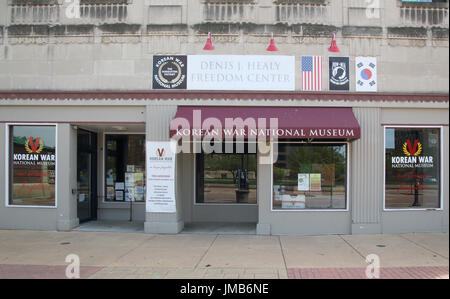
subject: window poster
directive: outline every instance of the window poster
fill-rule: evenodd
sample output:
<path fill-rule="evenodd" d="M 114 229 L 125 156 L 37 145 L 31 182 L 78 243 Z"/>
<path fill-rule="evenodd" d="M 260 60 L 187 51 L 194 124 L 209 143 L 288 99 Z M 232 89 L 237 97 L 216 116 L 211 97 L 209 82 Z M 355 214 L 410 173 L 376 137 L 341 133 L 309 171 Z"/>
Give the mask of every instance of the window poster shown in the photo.
<path fill-rule="evenodd" d="M 144 173 L 142 172 L 136 172 L 138 173 L 134 173 L 134 185 L 136 186 L 140 186 L 140 187 L 144 186 Z"/>
<path fill-rule="evenodd" d="M 117 191 L 115 192 L 116 196 L 116 201 L 123 201 L 124 199 L 124 192 L 120 190 L 121 191 Z"/>
<path fill-rule="evenodd" d="M 114 186 L 114 180 L 112 176 L 107 176 L 106 180 L 106 184 L 109 186 Z"/>
<path fill-rule="evenodd" d="M 115 187 L 116 190 L 124 190 L 124 182 L 116 182 Z"/>
<path fill-rule="evenodd" d="M 125 193 L 125 201 L 130 202 L 130 201 L 134 201 L 135 199 L 135 191 L 134 187 L 132 188 L 126 188 Z"/>
<path fill-rule="evenodd" d="M 310 174 L 310 191 L 321 191 L 321 175 L 320 173 L 318 174 Z"/>
<path fill-rule="evenodd" d="M 9 127 L 9 144 L 10 148 L 9 165 L 9 204 L 14 205 L 45 206 L 55 206 L 56 202 L 55 188 L 56 182 L 56 125 L 41 125 L 37 126 L 29 125 L 13 125 Z"/>
<path fill-rule="evenodd" d="M 385 208 L 390 209 L 404 209 L 419 208 L 436 209 L 441 207 L 441 163 L 440 128 L 399 127 L 385 128 Z"/>
<path fill-rule="evenodd" d="M 107 195 L 106 193 L 107 200 L 114 200 L 114 193 L 115 195 L 114 191 L 115 193 L 114 187 L 108 186 L 106 190 L 107 190 Z"/>
<path fill-rule="evenodd" d="M 154 142 L 148 141 L 146 146 L 147 156 L 146 164 L 147 170 L 146 181 L 147 179 L 146 188 L 147 195 L 146 198 L 146 211 L 156 213 L 172 213 L 176 212 L 175 192 L 175 154 L 171 149 L 171 142 Z"/>
<path fill-rule="evenodd" d="M 299 173 L 298 176 L 298 191 L 309 191 L 310 189 L 310 185 L 309 187 L 310 181 L 309 174 L 305 173 Z"/>
<path fill-rule="evenodd" d="M 125 187 L 134 187 L 135 183 L 134 177 L 135 179 L 135 175 L 136 174 L 127 172 L 126 174 L 125 172 Z"/>
<path fill-rule="evenodd" d="M 135 186 L 134 192 L 135 196 L 135 201 L 144 201 L 145 197 L 144 199 L 145 193 L 145 188 L 141 186 Z"/>

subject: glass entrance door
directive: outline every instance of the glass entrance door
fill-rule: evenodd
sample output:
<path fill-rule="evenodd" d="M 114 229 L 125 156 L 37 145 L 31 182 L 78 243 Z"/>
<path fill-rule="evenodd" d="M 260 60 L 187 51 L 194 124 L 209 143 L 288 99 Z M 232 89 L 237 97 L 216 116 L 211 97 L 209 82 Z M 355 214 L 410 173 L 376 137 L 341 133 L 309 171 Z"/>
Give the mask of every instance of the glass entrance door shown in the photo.
<path fill-rule="evenodd" d="M 77 157 L 77 213 L 80 223 L 91 220 L 95 220 L 97 217 L 97 187 L 96 189 L 97 181 L 96 159 L 97 153 L 96 147 L 97 143 L 97 135 L 91 132 L 79 129 L 78 132 L 77 143 L 78 141 L 77 150 L 78 148 Z"/>

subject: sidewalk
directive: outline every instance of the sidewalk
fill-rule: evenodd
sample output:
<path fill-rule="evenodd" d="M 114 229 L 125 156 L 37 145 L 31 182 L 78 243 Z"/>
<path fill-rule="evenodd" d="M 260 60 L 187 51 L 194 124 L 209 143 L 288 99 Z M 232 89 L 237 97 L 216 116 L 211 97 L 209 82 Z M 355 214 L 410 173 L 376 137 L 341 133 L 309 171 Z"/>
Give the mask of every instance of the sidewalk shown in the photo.
<path fill-rule="evenodd" d="M 182 234 L 176 235 L 151 235 L 139 233 L 15 231 L 0 231 L 0 278 L 65 278 L 65 270 L 68 265 L 65 261 L 67 254 L 77 254 L 81 259 L 81 278 L 248 278 L 365 278 L 366 256 L 374 253 L 380 257 L 381 278 L 449 278 L 449 234 L 358 235 L 304 236 L 209 235 Z"/>

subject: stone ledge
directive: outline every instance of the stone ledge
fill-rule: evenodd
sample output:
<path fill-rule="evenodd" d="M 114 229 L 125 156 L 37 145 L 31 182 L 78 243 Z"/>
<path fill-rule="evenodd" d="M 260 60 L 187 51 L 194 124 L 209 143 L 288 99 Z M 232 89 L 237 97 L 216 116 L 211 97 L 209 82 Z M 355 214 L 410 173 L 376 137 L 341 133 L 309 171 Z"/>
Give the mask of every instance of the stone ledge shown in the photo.
<path fill-rule="evenodd" d="M 432 34 L 432 38 L 437 39 L 448 39 L 449 37 L 449 30 L 448 28 L 436 27 L 432 27 L 431 30 Z"/>
<path fill-rule="evenodd" d="M 335 26 L 330 25 L 314 24 L 294 24 L 296 25 L 292 25 L 292 29 L 293 33 L 298 34 L 300 34 L 306 36 L 330 36 L 340 30 L 340 28 Z"/>
<path fill-rule="evenodd" d="M 424 27 L 389 27 L 387 28 L 388 32 L 388 35 L 392 37 L 398 37 L 417 38 L 427 38 L 427 29 Z"/>
<path fill-rule="evenodd" d="M 308 36 L 330 36 L 340 30 L 340 28 L 335 26 L 318 24 L 295 24 L 289 25 L 285 23 L 267 24 L 245 23 L 204 23 L 192 25 L 192 29 L 198 34 L 206 34 L 210 32 L 214 34 L 239 34 L 242 29 L 244 34 L 268 34 L 272 33 L 282 35 L 288 34 L 291 32 L 295 34 L 300 34 Z"/>
<path fill-rule="evenodd" d="M 71 36 L 76 35 L 93 35 L 94 31 L 94 25 L 58 25 L 50 27 L 50 34 L 52 35 L 59 36 L 63 36 L 67 35 Z"/>
<path fill-rule="evenodd" d="M 37 35 L 41 36 L 50 34 L 49 33 L 49 27 L 51 26 L 45 25 L 12 25 L 6 28 L 8 28 L 8 35 L 15 36 L 30 36 Z"/>
<path fill-rule="evenodd" d="M 381 36 L 383 32 L 383 28 L 382 27 L 368 26 L 344 26 L 342 29 L 342 35 L 345 36 Z"/>
<path fill-rule="evenodd" d="M 211 23 L 207 22 L 209 23 L 196 24 L 192 26 L 192 29 L 198 33 L 196 34 L 207 34 L 208 32 L 212 32 L 216 34 L 228 34 L 239 33 L 241 25 L 242 24 L 234 23 Z"/>
<path fill-rule="evenodd" d="M 104 33 L 111 34 L 136 34 L 140 33 L 141 28 L 141 24 L 131 24 L 121 23 L 117 23 L 115 24 L 103 24 L 98 26 L 99 30 L 100 30 Z"/>

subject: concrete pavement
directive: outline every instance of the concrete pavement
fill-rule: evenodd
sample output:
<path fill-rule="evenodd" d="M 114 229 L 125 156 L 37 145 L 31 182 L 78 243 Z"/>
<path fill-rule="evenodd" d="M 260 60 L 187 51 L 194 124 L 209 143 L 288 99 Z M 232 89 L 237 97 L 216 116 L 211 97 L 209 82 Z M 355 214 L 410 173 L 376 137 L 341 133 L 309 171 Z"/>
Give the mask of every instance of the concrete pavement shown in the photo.
<path fill-rule="evenodd" d="M 365 278 L 366 255 L 375 254 L 379 256 L 381 268 L 381 278 L 449 278 L 449 243 L 448 234 L 359 235 L 301 236 L 214 235 L 187 234 L 171 235 L 152 235 L 139 233 L 87 232 L 62 232 L 3 230 L 0 234 L 0 278 L 65 278 L 66 256 L 73 253 L 80 257 L 81 269 L 81 278 Z"/>

